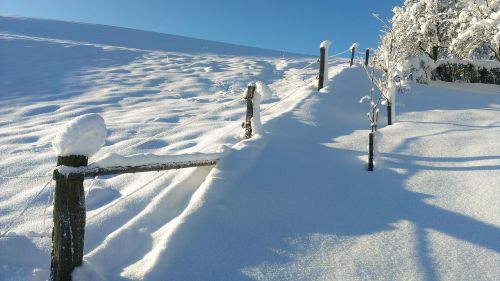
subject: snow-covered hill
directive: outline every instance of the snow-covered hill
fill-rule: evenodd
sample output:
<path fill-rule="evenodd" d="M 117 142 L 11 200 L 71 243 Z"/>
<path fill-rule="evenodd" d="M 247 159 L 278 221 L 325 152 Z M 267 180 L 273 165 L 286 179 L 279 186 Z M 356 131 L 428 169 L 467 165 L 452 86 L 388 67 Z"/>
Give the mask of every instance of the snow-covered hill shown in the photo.
<path fill-rule="evenodd" d="M 45 174 L 55 166 L 55 156 L 50 144 L 58 128 L 72 118 L 85 113 L 99 113 L 105 120 L 109 130 L 105 147 L 92 158 L 98 158 L 109 152 L 175 154 L 218 151 L 225 144 L 228 155 L 214 168 L 209 167 L 98 178 L 86 181 L 87 222 L 84 265 L 75 272 L 75 280 L 494 280 L 500 279 L 500 173 L 500 86 L 439 84 L 413 85 L 411 92 L 398 97 L 399 123 L 379 130 L 376 170 L 370 173 L 365 170 L 368 124 L 365 105 L 358 102 L 370 89 L 361 67 L 349 67 L 344 59 L 331 59 L 328 87 L 319 93 L 315 89 L 317 66 L 312 59 L 238 51 L 238 55 L 200 53 L 191 49 L 167 50 L 91 41 L 98 35 L 81 33 L 83 37 L 61 38 L 41 28 L 24 26 L 24 20 L 7 19 L 9 28 L 0 32 L 0 136 L 0 280 L 44 280 L 48 275 L 50 256 L 51 200 L 52 182 Z M 243 93 L 247 83 L 261 80 L 273 90 L 273 96 L 261 103 L 263 124 L 260 136 L 241 142 L 239 135 L 244 113 Z M 64 30 L 66 23 L 50 22 L 58 27 L 51 30 Z"/>
<path fill-rule="evenodd" d="M 0 16 L 0 29 L 10 33 L 21 34 L 34 37 L 56 38 L 62 40 L 86 42 L 91 44 L 117 46 L 141 50 L 178 52 L 198 54 L 237 55 L 267 57 L 280 57 L 284 56 L 289 57 L 304 57 L 304 55 L 290 53 L 282 51 L 271 50 L 198 39 L 174 35 L 130 29 L 126 28 L 103 25 L 42 19 Z"/>

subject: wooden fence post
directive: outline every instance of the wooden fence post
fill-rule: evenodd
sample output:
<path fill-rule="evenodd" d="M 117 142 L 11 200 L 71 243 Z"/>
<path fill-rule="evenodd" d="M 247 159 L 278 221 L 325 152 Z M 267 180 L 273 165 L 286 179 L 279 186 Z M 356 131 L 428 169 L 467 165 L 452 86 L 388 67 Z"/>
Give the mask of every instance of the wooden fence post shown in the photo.
<path fill-rule="evenodd" d="M 388 125 L 392 125 L 392 103 L 389 101 L 387 101 L 387 119 Z"/>
<path fill-rule="evenodd" d="M 320 47 L 320 67 L 319 74 L 318 79 L 319 77 L 318 84 L 318 91 L 322 89 L 324 87 L 325 71 L 326 50 L 326 48 L 324 47 Z"/>
<path fill-rule="evenodd" d="M 356 48 L 354 45 L 351 49 L 352 55 L 351 53 L 350 67 L 354 66 L 353 65 L 353 62 L 355 54 Z"/>
<path fill-rule="evenodd" d="M 67 281 L 71 280 L 71 274 L 74 268 L 80 266 L 83 260 L 84 235 L 86 216 L 84 190 L 83 188 L 84 178 L 72 179 L 68 179 L 64 177 L 57 177 L 54 175 L 56 182 L 53 213 L 53 222 L 51 264 L 51 268 L 50 281 Z M 75 167 L 87 166 L 88 162 L 88 157 L 79 155 L 77 156 L 58 156 L 57 161 L 57 166 L 61 165 Z"/>
<path fill-rule="evenodd" d="M 369 62 L 369 59 L 370 53 L 369 49 L 366 49 L 365 56 L 365 66 L 368 66 Z"/>
<path fill-rule="evenodd" d="M 247 106 L 246 117 L 245 121 L 243 125 L 245 132 L 244 138 L 247 139 L 251 138 L 252 134 L 252 129 L 251 120 L 253 116 L 253 98 L 256 86 L 250 85 L 249 85 L 247 89 L 247 95 L 246 93 L 245 99 L 247 102 Z"/>
<path fill-rule="evenodd" d="M 373 171 L 374 167 L 374 161 L 373 163 L 374 157 L 374 133 L 373 131 L 369 133 L 369 138 L 368 157 L 368 171 Z"/>

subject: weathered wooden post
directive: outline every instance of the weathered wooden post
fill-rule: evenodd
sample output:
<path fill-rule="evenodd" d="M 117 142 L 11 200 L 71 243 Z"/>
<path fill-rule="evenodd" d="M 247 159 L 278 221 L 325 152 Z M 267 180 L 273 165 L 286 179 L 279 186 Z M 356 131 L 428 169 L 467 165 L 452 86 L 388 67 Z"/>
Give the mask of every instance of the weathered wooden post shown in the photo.
<path fill-rule="evenodd" d="M 351 52 L 352 52 L 351 54 L 350 67 L 354 66 L 353 65 L 354 58 L 356 49 L 356 45 L 353 45 L 351 48 Z"/>
<path fill-rule="evenodd" d="M 80 266 L 83 260 L 84 236 L 86 216 L 84 190 L 83 188 L 84 178 L 73 179 L 69 179 L 54 172 L 54 178 L 56 182 L 53 213 L 53 219 L 54 223 L 52 237 L 51 270 L 50 281 L 66 281 L 71 280 L 71 274 L 74 268 Z M 57 161 L 57 166 L 63 166 L 78 167 L 85 166 L 89 163 L 87 156 L 77 155 L 71 156 L 58 156 Z"/>
<path fill-rule="evenodd" d="M 368 49 L 366 49 L 365 56 L 365 66 L 368 66 L 369 62 L 370 50 Z"/>
<path fill-rule="evenodd" d="M 243 124 L 244 130 L 245 128 L 244 138 L 247 139 L 251 138 L 252 134 L 252 127 L 251 120 L 253 116 L 253 99 L 256 87 L 256 86 L 252 85 L 248 85 L 247 92 L 245 98 L 247 105 L 246 118 L 244 123 Z"/>
<path fill-rule="evenodd" d="M 318 78 L 318 91 L 322 89 L 324 86 L 324 81 L 328 79 L 328 67 L 327 63 L 328 55 L 328 49 L 331 44 L 331 42 L 327 40 L 323 41 L 320 45 L 320 66 Z"/>
<path fill-rule="evenodd" d="M 325 47 L 321 47 L 320 50 L 320 66 L 318 80 L 318 91 L 321 90 L 324 86 L 324 81 L 325 75 L 324 70 L 325 72 L 325 65 L 326 49 Z"/>
<path fill-rule="evenodd" d="M 392 103 L 389 101 L 387 101 L 387 119 L 388 125 L 392 125 Z"/>
<path fill-rule="evenodd" d="M 61 169 L 72 169 L 66 167 L 80 167 L 87 166 L 89 157 L 95 153 L 104 145 L 107 132 L 106 126 L 103 118 L 97 114 L 86 114 L 75 118 L 60 128 L 52 143 L 57 156 L 57 164 L 58 168 L 54 170 L 53 178 L 56 182 L 53 212 L 53 222 L 51 264 L 50 281 L 70 281 L 72 272 L 77 267 L 83 264 L 84 235 L 86 218 L 84 190 L 84 176 L 67 177 L 61 173 Z"/>
<path fill-rule="evenodd" d="M 372 130 L 373 131 L 369 133 L 369 139 L 368 156 L 368 171 L 373 171 L 374 167 L 374 131 Z"/>

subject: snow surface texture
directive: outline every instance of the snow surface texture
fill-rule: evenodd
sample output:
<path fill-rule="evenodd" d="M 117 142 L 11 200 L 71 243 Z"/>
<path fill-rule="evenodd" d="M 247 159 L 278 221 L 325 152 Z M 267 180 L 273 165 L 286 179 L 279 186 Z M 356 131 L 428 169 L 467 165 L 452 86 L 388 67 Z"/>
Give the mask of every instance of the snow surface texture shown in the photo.
<path fill-rule="evenodd" d="M 52 145 L 57 156 L 83 155 L 89 157 L 96 153 L 104 145 L 106 137 L 107 131 L 104 119 L 99 114 L 85 114 L 72 120 L 63 126 L 58 132 L 52 143 Z"/>
<path fill-rule="evenodd" d="M 237 57 L 137 50 L 60 40 L 8 34 L 1 37 L 2 66 L 19 75 L 34 77 L 34 84 L 17 84 L 15 74 L 2 76 L 2 93 L 17 92 L 16 96 L 0 98 L 0 164 L 5 175 L 43 174 L 55 165 L 50 143 L 59 127 L 73 117 L 92 112 L 104 116 L 109 132 L 106 145 L 95 155 L 96 159 L 108 153 L 132 154 L 149 153 L 168 155 L 216 151 L 220 145 L 230 145 L 229 153 L 217 166 L 109 177 L 85 181 L 87 220 L 84 264 L 74 272 L 75 280 L 325 280 L 469 280 L 490 281 L 500 279 L 500 173 L 500 142 L 500 86 L 438 83 L 427 85 L 413 85 L 410 93 L 398 97 L 399 123 L 388 128 L 380 121 L 377 149 L 376 170 L 370 174 L 365 168 L 369 125 L 366 119 L 366 105 L 357 103 L 370 89 L 361 67 L 349 67 L 348 60 L 330 60 L 330 78 L 323 93 L 316 93 L 317 66 L 300 71 L 311 59 L 286 58 Z M 0 181 L 0 234 L 8 230 L 11 220 L 16 222 L 6 237 L 0 237 L 0 280 L 45 280 L 50 266 L 50 232 L 51 224 L 50 189 L 41 190 L 48 179 L 15 178 Z M 261 104 L 262 134 L 242 142 L 236 136 L 246 111 L 241 94 L 249 81 L 263 81 L 277 95 Z M 52 72 L 25 66 L 34 65 L 33 60 L 45 61 Z M 19 210 L 31 201 L 29 210 L 18 220 Z M 63 75 L 38 77 L 55 72 Z M 40 52 L 31 52 L 34 45 Z"/>
<path fill-rule="evenodd" d="M 263 121 L 279 116 L 294 106 L 300 97 L 298 87 L 312 87 L 317 70 L 315 66 L 300 70 L 317 59 L 309 57 L 291 57 L 287 53 L 221 44 L 206 45 L 206 41 L 191 39 L 188 44 L 174 36 L 103 26 L 31 19 L 0 18 L 0 166 L 0 281 L 46 280 L 50 266 L 50 240 L 52 225 L 52 205 L 54 184 L 49 173 L 56 165 L 52 142 L 59 129 L 74 118 L 85 114 L 96 113 L 104 118 L 108 131 L 105 145 L 92 158 L 99 159 L 110 153 L 125 155 L 153 153 L 159 155 L 179 155 L 199 153 L 218 153 L 223 145 L 231 146 L 241 140 L 238 136 L 246 108 L 244 99 L 240 95 L 250 81 L 260 81 L 269 86 L 274 96 L 261 104 Z M 123 268 L 137 260 L 131 253 L 138 251 L 139 255 L 145 255 L 152 250 L 161 252 L 164 228 L 181 213 L 209 172 L 211 167 L 102 177 L 85 181 L 87 216 L 85 252 L 89 253 L 101 245 L 116 245 L 130 245 L 131 254 L 124 254 L 112 264 L 114 268 Z M 150 237 L 138 244 L 123 240 L 136 234 Z M 116 279 L 106 271 L 107 280 Z M 138 226 L 136 233 L 130 229 Z"/>

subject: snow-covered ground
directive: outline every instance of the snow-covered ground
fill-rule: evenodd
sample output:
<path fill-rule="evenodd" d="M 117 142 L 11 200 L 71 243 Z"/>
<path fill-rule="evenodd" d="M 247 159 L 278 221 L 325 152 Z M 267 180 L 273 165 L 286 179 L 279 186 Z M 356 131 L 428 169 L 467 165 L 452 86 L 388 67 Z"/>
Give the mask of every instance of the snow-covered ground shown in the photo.
<path fill-rule="evenodd" d="M 45 280 L 50 266 L 51 192 L 54 186 L 45 174 L 56 165 L 51 143 L 59 128 L 73 118 L 86 113 L 99 113 L 104 119 L 109 130 L 105 145 L 90 161 L 111 152 L 126 155 L 138 153 L 175 154 L 217 152 L 226 144 L 227 154 L 215 168 L 209 167 L 98 178 L 86 181 L 87 222 L 84 265 L 74 273 L 77 280 L 500 280 L 500 141 L 500 86 L 449 84 L 413 85 L 411 91 L 398 97 L 398 122 L 389 128 L 381 124 L 377 139 L 379 153 L 374 173 L 365 170 L 369 123 L 366 119 L 367 106 L 358 102 L 370 89 L 361 67 L 349 67 L 345 60 L 332 60 L 327 89 L 315 92 L 316 63 L 302 70 L 316 59 L 277 55 L 272 51 L 256 54 L 242 48 L 237 53 L 184 51 L 130 45 L 126 35 L 123 46 L 82 32 L 85 36 L 63 37 L 65 28 L 79 29 L 77 24 L 51 22 L 60 29 L 52 32 L 26 27 L 23 21 L 1 18 L 0 49 L 0 166 L 0 280 Z M 239 137 L 245 109 L 242 96 L 247 83 L 260 80 L 274 91 L 273 96 L 261 103 L 263 125 L 260 135 L 242 142 Z"/>

